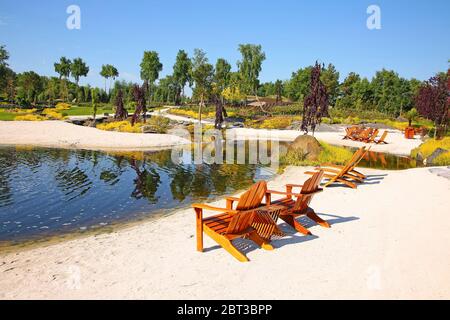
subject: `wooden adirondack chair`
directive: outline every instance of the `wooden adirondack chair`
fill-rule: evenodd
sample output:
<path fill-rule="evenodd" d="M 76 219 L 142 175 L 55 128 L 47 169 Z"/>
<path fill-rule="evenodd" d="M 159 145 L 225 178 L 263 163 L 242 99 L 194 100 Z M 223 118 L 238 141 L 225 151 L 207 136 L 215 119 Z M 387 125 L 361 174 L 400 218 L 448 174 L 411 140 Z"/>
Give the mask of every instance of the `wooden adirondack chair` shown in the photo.
<path fill-rule="evenodd" d="M 343 140 L 347 139 L 351 139 L 353 135 L 358 129 L 358 127 L 347 127 L 349 128 L 345 128 L 346 134 L 343 138 Z"/>
<path fill-rule="evenodd" d="M 387 144 L 389 143 L 385 142 L 385 139 L 388 133 L 387 129 L 386 131 L 384 131 L 380 139 L 376 140 L 373 141 L 377 144 Z"/>
<path fill-rule="evenodd" d="M 251 226 L 255 215 L 255 209 L 262 206 L 261 202 L 266 194 L 267 184 L 265 181 L 260 181 L 252 186 L 252 187 L 238 198 L 231 197 L 227 198 L 227 208 L 221 208 L 212 206 L 205 204 L 193 204 L 192 206 L 196 212 L 197 250 L 203 252 L 203 232 L 204 232 L 237 259 L 242 262 L 248 261 L 248 258 L 232 244 L 232 240 L 247 237 L 253 241 L 259 246 L 267 250 L 273 250 L 272 246 L 258 235 L 255 229 Z M 224 213 L 210 217 L 203 218 L 203 210 L 219 211 Z M 236 209 L 232 209 L 232 203 L 237 200 L 238 202 Z"/>
<path fill-rule="evenodd" d="M 356 189 L 357 188 L 356 181 L 361 181 L 349 172 L 351 169 L 355 167 L 355 163 L 360 160 L 361 154 L 365 152 L 365 149 L 361 148 L 354 153 L 352 157 L 345 166 L 344 166 L 339 170 L 334 171 L 330 173 L 324 173 L 324 177 L 330 180 L 323 186 L 326 187 L 334 183 L 341 183 L 346 185 L 351 188 Z M 307 171 L 305 174 L 313 175 L 318 171 L 312 172 Z M 316 170 L 322 170 L 321 167 Z"/>
<path fill-rule="evenodd" d="M 379 132 L 379 129 L 375 129 L 367 140 L 363 142 L 370 143 L 374 142 L 374 141 L 377 136 Z"/>
<path fill-rule="evenodd" d="M 366 176 L 360 172 L 356 170 L 357 165 L 358 165 L 363 158 L 368 154 L 371 148 L 369 145 L 369 148 L 361 147 L 360 150 L 359 150 L 355 152 L 359 152 L 359 158 L 357 158 L 355 162 L 349 167 L 348 171 L 348 175 L 345 175 L 348 177 L 359 182 L 363 182 L 364 179 L 366 179 Z M 326 172 L 336 173 L 336 174 L 340 172 L 345 166 L 341 165 L 329 164 L 325 164 L 315 168 L 317 170 L 323 170 Z M 327 168 L 327 167 L 331 167 L 332 168 Z"/>
<path fill-rule="evenodd" d="M 281 213 L 279 217 L 299 232 L 306 235 L 312 234 L 311 232 L 296 220 L 297 217 L 305 215 L 309 218 L 317 223 L 321 226 L 326 228 L 330 228 L 329 223 L 319 217 L 309 205 L 314 195 L 323 191 L 319 186 L 324 174 L 323 169 L 314 173 L 312 177 L 307 180 L 303 185 L 290 184 L 286 185 L 286 192 L 281 192 L 272 190 L 268 190 L 267 202 L 271 200 L 271 194 L 278 194 L 285 195 L 287 196 L 284 198 L 270 203 L 272 204 L 286 207 Z M 300 194 L 296 194 L 291 191 L 295 188 L 301 188 Z M 297 198 L 295 201 L 293 196 Z"/>
<path fill-rule="evenodd" d="M 372 132 L 372 129 L 370 128 L 366 128 L 368 129 L 363 130 L 356 138 L 355 140 L 365 142 L 363 141 L 367 141 L 370 137 Z"/>

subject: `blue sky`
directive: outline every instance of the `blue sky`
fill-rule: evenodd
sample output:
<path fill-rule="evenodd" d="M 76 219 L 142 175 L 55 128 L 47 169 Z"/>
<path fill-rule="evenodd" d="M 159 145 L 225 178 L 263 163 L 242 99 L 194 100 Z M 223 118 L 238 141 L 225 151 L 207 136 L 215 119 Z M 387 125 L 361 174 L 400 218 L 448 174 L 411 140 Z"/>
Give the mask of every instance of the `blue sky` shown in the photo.
<path fill-rule="evenodd" d="M 261 75 L 262 82 L 289 78 L 294 70 L 312 64 L 317 60 L 326 63 L 332 62 L 341 74 L 342 80 L 351 70 L 369 78 L 382 68 L 393 69 L 406 78 L 414 77 L 423 80 L 437 72 L 447 70 L 450 54 L 450 0 L 401 0 L 371 1 L 357 0 L 333 1 L 271 0 L 231 0 L 223 1 L 203 0 L 165 1 L 69 0 L 43 0 L 39 1 L 9 0 L 0 0 L 0 44 L 5 44 L 11 56 L 10 65 L 17 72 L 32 70 L 45 75 L 55 75 L 53 63 L 63 56 L 70 58 L 81 57 L 90 65 L 90 72 L 87 78 L 82 78 L 81 83 L 103 86 L 103 80 L 98 74 L 102 64 L 111 63 L 119 69 L 121 79 L 139 81 L 139 66 L 144 50 L 157 50 L 164 67 L 161 76 L 171 73 L 177 51 L 182 48 L 192 54 L 194 48 L 203 48 L 213 64 L 219 56 L 227 59 L 236 70 L 236 62 L 239 58 L 238 43 L 260 43 L 267 56 Z M 381 7 L 382 30 L 370 30 L 366 28 L 367 8 L 371 3 Z M 76 3 L 81 9 L 81 30 L 70 30 L 66 28 L 66 7 Z"/>

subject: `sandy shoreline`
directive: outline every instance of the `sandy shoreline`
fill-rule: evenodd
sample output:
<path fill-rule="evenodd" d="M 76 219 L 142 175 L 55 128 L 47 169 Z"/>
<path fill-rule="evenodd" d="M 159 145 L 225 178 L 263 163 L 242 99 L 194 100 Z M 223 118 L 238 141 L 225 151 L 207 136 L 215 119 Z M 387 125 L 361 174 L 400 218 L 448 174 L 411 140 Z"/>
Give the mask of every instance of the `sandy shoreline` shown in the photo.
<path fill-rule="evenodd" d="M 35 146 L 80 149 L 109 150 L 128 150 L 159 149 L 189 143 L 189 141 L 173 135 L 165 134 L 144 134 L 126 133 L 105 131 L 94 128 L 75 125 L 61 121 L 0 121 L 0 145 L 30 145 Z"/>
<path fill-rule="evenodd" d="M 246 250 L 251 262 L 240 263 L 205 237 L 205 253 L 195 252 L 195 229 L 194 214 L 191 209 L 178 211 L 168 217 L 144 223 L 112 233 L 72 240 L 52 245 L 0 256 L 0 299 L 23 298 L 104 298 L 243 299 L 362 298 L 377 299 L 450 298 L 450 233 L 449 201 L 450 181 L 432 172 L 427 168 L 400 171 L 362 170 L 369 174 L 368 182 L 355 190 L 339 187 L 329 188 L 313 200 L 312 207 L 333 225 L 331 229 L 324 229 L 309 223 L 314 236 L 305 237 L 284 226 L 284 230 L 289 233 L 288 237 L 272 242 L 276 249 L 270 253 L 250 246 Z M 303 173 L 307 168 L 292 167 L 269 183 L 269 187 L 277 188 L 286 183 L 301 183 L 306 177 Z"/>
<path fill-rule="evenodd" d="M 75 125 L 60 121 L 40 121 L 36 122 L 20 121 L 0 121 L 0 145 L 24 145 L 78 149 L 111 150 L 145 150 L 166 148 L 191 142 L 175 135 L 165 134 L 147 134 L 125 133 L 104 131 L 94 128 Z M 235 139 L 271 139 L 285 141 L 292 141 L 303 133 L 296 130 L 275 130 L 236 128 L 227 130 L 227 134 Z M 422 143 L 420 139 L 407 140 L 399 130 L 390 130 L 387 139 L 388 144 L 382 145 L 370 144 L 373 151 L 383 152 L 400 155 L 409 155 L 411 150 Z M 344 127 L 340 127 L 340 132 L 316 132 L 314 137 L 331 144 L 352 147 L 360 147 L 367 144 L 361 142 L 346 140 L 342 140 L 344 133 Z"/>

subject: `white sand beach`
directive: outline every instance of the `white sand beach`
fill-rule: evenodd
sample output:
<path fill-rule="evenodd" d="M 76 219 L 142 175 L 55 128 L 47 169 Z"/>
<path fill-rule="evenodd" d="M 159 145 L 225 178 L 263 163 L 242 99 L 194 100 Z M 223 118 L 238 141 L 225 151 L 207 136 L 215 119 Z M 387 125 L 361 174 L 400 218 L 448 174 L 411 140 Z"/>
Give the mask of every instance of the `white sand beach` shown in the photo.
<path fill-rule="evenodd" d="M 331 229 L 325 229 L 305 219 L 314 236 L 302 236 L 285 225 L 281 226 L 289 235 L 285 238 L 273 241 L 274 251 L 258 249 L 244 241 L 250 262 L 240 263 L 205 236 L 205 253 L 195 251 L 195 220 L 193 209 L 180 210 L 167 217 L 147 222 L 111 233 L 82 238 L 14 253 L 0 254 L 0 299 L 33 298 L 56 299 L 106 298 L 193 299 L 323 299 L 327 298 L 338 299 L 348 298 L 363 299 L 450 299 L 450 225 L 449 204 L 450 180 L 444 177 L 450 169 L 444 168 L 422 168 L 402 171 L 386 171 L 362 169 L 369 176 L 367 182 L 355 190 L 342 187 L 330 187 L 313 199 L 311 206 L 332 225 Z M 268 184 L 270 188 L 280 188 L 286 183 L 301 183 L 308 177 L 302 173 L 309 168 L 291 167 Z M 214 203 L 225 205 L 223 200 Z"/>
<path fill-rule="evenodd" d="M 147 134 L 127 133 L 104 131 L 94 128 L 76 125 L 60 121 L 0 121 L 0 145 L 28 145 L 63 148 L 76 148 L 100 150 L 131 150 L 154 149 L 174 146 L 191 142 L 178 136 L 167 134 Z M 236 128 L 227 130 L 229 137 L 236 139 L 271 139 L 285 141 L 292 141 L 303 133 L 297 130 L 276 130 Z M 409 155 L 411 150 L 423 142 L 418 138 L 409 140 L 404 138 L 402 132 L 395 130 L 390 130 L 386 140 L 388 144 L 377 145 L 372 143 L 372 151 L 385 152 L 400 155 Z M 360 147 L 367 144 L 357 141 L 343 140 L 345 126 L 341 126 L 339 132 L 316 132 L 315 137 L 330 144 L 354 147 Z"/>
<path fill-rule="evenodd" d="M 107 150 L 126 150 L 153 149 L 168 147 L 176 145 L 185 144 L 191 142 L 176 136 L 167 134 L 140 134 L 104 131 L 95 128 L 76 125 L 60 121 L 0 121 L 0 145 L 29 145 L 47 147 L 82 149 Z"/>

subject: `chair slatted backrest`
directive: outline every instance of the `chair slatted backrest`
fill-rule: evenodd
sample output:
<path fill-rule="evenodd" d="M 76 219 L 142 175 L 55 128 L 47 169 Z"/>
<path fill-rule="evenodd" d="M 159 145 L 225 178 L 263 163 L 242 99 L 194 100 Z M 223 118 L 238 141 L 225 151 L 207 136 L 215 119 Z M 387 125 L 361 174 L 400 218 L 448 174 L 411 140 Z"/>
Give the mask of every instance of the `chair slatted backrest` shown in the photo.
<path fill-rule="evenodd" d="M 313 192 L 317 191 L 324 175 L 324 170 L 318 171 L 302 185 L 301 194 L 297 199 L 292 210 L 295 212 L 301 212 L 308 208 L 313 196 L 314 196 Z"/>
<path fill-rule="evenodd" d="M 267 189 L 267 181 L 260 181 L 252 186 L 249 190 L 242 194 L 239 199 L 236 210 L 240 211 L 253 209 L 259 207 L 266 193 Z"/>
<path fill-rule="evenodd" d="M 253 210 L 249 211 L 244 211 L 236 213 L 231 219 L 231 220 L 227 229 L 226 234 L 239 234 L 245 232 L 251 225 L 255 216 L 255 212 L 256 211 Z"/>
<path fill-rule="evenodd" d="M 363 139 L 363 140 L 368 138 L 370 135 L 372 131 L 372 129 L 370 128 L 363 130 L 358 137 L 359 139 Z"/>
<path fill-rule="evenodd" d="M 368 140 L 368 142 L 373 142 L 374 140 L 377 136 L 379 132 L 379 129 L 375 129 L 372 133 L 372 134 Z"/>
<path fill-rule="evenodd" d="M 366 146 L 365 148 L 364 146 L 360 148 L 360 152 L 359 156 L 349 168 L 348 171 L 351 171 L 356 168 L 356 167 L 360 162 L 366 155 L 370 150 L 371 149 L 370 145 L 366 150 Z"/>
<path fill-rule="evenodd" d="M 339 178 L 346 174 L 358 160 L 363 153 L 365 153 L 365 149 L 366 148 L 362 147 L 355 152 L 352 157 L 342 169 L 336 174 L 335 178 Z"/>
<path fill-rule="evenodd" d="M 384 142 L 385 139 L 388 133 L 387 129 L 386 131 L 384 131 L 381 137 L 377 142 L 378 143 Z"/>

